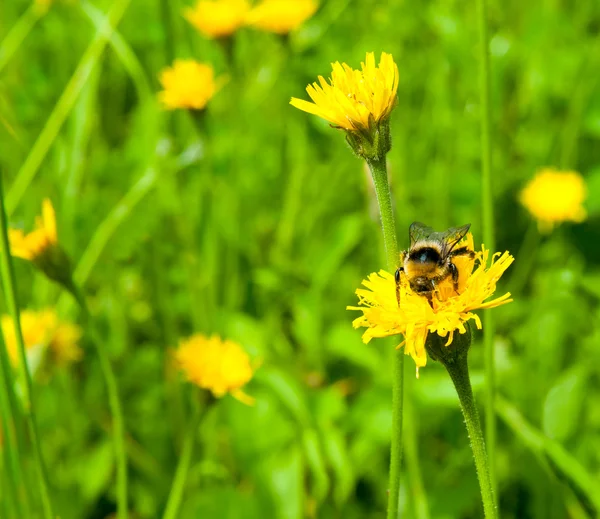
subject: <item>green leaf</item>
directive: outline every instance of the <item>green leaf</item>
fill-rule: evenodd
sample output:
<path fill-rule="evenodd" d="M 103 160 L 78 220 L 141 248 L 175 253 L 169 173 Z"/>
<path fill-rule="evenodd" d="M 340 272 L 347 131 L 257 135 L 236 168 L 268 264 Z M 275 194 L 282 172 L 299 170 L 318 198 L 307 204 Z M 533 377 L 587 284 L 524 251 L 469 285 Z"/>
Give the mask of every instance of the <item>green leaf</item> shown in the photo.
<path fill-rule="evenodd" d="M 114 448 L 112 442 L 105 441 L 94 448 L 85 459 L 81 460 L 80 477 L 80 485 L 81 491 L 85 498 L 89 501 L 96 499 L 108 485 L 111 479 L 114 467 Z"/>
<path fill-rule="evenodd" d="M 586 388 L 587 375 L 584 370 L 577 368 L 563 374 L 549 391 L 544 402 L 543 411 L 543 431 L 549 437 L 563 442 L 572 436 L 576 431 L 579 424 L 579 418 L 584 400 Z"/>
<path fill-rule="evenodd" d="M 326 498 L 329 491 L 330 483 L 325 461 L 316 431 L 312 429 L 304 431 L 303 440 L 304 451 L 311 476 L 311 495 L 316 500 L 317 504 L 321 504 Z"/>

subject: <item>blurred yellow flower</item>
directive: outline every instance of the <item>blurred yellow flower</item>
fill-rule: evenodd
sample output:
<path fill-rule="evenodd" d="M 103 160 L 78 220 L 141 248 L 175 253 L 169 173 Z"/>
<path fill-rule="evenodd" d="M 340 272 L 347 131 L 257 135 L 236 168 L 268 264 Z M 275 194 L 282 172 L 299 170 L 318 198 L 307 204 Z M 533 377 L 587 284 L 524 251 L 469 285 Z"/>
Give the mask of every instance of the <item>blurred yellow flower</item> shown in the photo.
<path fill-rule="evenodd" d="M 525 186 L 520 195 L 520 201 L 538 222 L 539 229 L 543 232 L 550 232 L 556 224 L 566 221 L 581 222 L 586 218 L 587 214 L 583 204 L 586 197 L 586 185 L 584 179 L 579 173 L 572 171 L 559 171 L 549 168 L 540 170 L 533 179 Z"/>
<path fill-rule="evenodd" d="M 23 230 L 13 229 L 9 229 L 9 237 L 11 252 L 12 255 L 26 260 L 33 261 L 37 258 L 47 253 L 47 251 L 57 244 L 57 236 L 55 212 L 49 199 L 44 199 L 42 206 L 42 217 L 36 217 L 36 229 L 28 234 L 24 234 Z"/>
<path fill-rule="evenodd" d="M 57 364 L 64 365 L 81 359 L 83 353 L 78 344 L 82 334 L 81 329 L 74 324 L 59 320 L 54 310 L 47 309 L 42 311 L 22 310 L 20 316 L 21 327 L 25 346 L 28 351 L 37 348 L 44 349 L 49 348 Z M 3 315 L 0 322 L 5 343 L 10 360 L 16 366 L 18 362 L 18 355 L 16 333 L 12 318 L 8 315 Z"/>
<path fill-rule="evenodd" d="M 354 70 L 346 64 L 333 63 L 331 78 L 328 84 L 322 76 L 318 77 L 320 85 L 315 82 L 306 89 L 313 103 L 292 97 L 290 104 L 299 109 L 323 118 L 339 128 L 349 131 L 373 131 L 373 126 L 388 118 L 397 101 L 398 75 L 398 68 L 391 55 L 383 52 L 378 67 L 375 63 L 374 53 L 370 52 L 366 54 L 365 62 L 361 64 L 361 70 Z"/>
<path fill-rule="evenodd" d="M 246 19 L 247 24 L 263 30 L 280 34 L 286 34 L 300 26 L 303 22 L 309 18 L 316 12 L 318 5 L 314 0 L 264 0 L 251 10 Z"/>
<path fill-rule="evenodd" d="M 243 402 L 249 404 L 254 400 L 241 391 L 241 387 L 247 383 L 253 377 L 253 370 L 248 356 L 239 344 L 229 340 L 222 340 L 217 336 L 207 337 L 200 334 L 196 334 L 191 337 L 181 341 L 179 346 L 175 353 L 175 358 L 179 366 L 189 381 L 204 389 L 210 390 L 215 397 L 221 397 L 228 393 Z"/>
<path fill-rule="evenodd" d="M 482 250 L 475 255 L 475 259 L 470 259 L 466 256 L 453 259 L 459 271 L 459 291 L 455 292 L 449 279 L 440 283 L 438 291 L 432 300 L 432 307 L 426 298 L 413 292 L 403 276 L 401 288 L 400 309 L 396 296 L 396 286 L 394 275 L 382 270 L 378 273 L 373 273 L 362 283 L 367 289 L 358 289 L 359 306 L 347 309 L 363 311 L 363 315 L 353 321 L 353 327 L 367 327 L 362 339 L 366 344 L 373 338 L 401 334 L 405 339 L 398 347 L 404 345 L 406 354 L 410 354 L 418 367 L 425 366 L 427 358 L 425 344 L 428 333 L 436 333 L 442 337 L 449 336 L 446 346 L 451 345 L 455 330 L 462 334 L 466 332 L 465 323 L 470 320 L 474 321 L 479 330 L 482 322 L 473 310 L 495 307 L 512 301 L 509 292 L 490 301 L 484 302 L 496 291 L 496 283 L 514 260 L 508 252 L 493 254 L 490 267 L 486 267 L 490 252 L 482 246 Z M 467 245 L 472 248 L 472 237 L 469 233 Z"/>
<path fill-rule="evenodd" d="M 30 261 L 49 278 L 62 284 L 68 289 L 72 290 L 72 273 L 70 260 L 58 242 L 55 213 L 52 204 L 49 199 L 44 199 L 42 206 L 42 217 L 36 217 L 35 229 L 26 235 L 21 229 L 9 229 L 9 238 L 11 255 Z"/>
<path fill-rule="evenodd" d="M 200 32 L 207 37 L 216 38 L 227 36 L 231 34 L 241 27 L 244 23 L 250 6 L 247 0 L 199 0 L 194 8 L 189 8 L 185 9 L 184 14 L 185 18 Z"/>
<path fill-rule="evenodd" d="M 171 110 L 180 108 L 202 110 L 213 96 L 216 91 L 213 68 L 209 65 L 202 64 L 192 60 L 180 60 L 175 61 L 172 67 L 165 68 L 160 75 L 160 81 L 164 89 L 159 94 L 159 98 L 165 108 Z"/>
<path fill-rule="evenodd" d="M 80 327 L 74 324 L 66 322 L 58 322 L 51 337 L 49 344 L 50 351 L 54 360 L 57 365 L 67 365 L 82 359 L 83 355 L 83 351 L 79 345 L 83 333 Z"/>

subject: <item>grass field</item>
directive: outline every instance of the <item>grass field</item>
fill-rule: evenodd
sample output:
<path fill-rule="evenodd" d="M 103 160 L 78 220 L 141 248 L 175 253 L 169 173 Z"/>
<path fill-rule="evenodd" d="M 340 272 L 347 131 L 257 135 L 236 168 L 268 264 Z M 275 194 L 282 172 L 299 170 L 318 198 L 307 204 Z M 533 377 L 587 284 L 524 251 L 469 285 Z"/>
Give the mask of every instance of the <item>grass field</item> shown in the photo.
<path fill-rule="evenodd" d="M 6 349 L 2 348 L 0 517 L 13 518 L 99 519 L 114 516 L 126 497 L 129 518 L 381 518 L 386 514 L 392 428 L 392 363 L 400 336 L 364 342 L 352 325 L 357 289 L 370 273 L 387 268 L 377 200 L 366 162 L 353 154 L 342 130 L 289 105 L 291 96 L 308 100 L 305 88 L 339 61 L 358 69 L 367 52 L 391 53 L 399 69 L 398 101 L 390 120 L 392 144 L 387 161 L 399 248 L 409 247 L 408 225 L 419 220 L 439 230 L 470 223 L 477 250 L 484 240 L 482 185 L 482 101 L 477 2 L 438 0 L 434 2 L 322 0 L 316 12 L 287 35 L 245 25 L 224 38 L 206 38 L 184 18 L 185 1 L 75 0 L 6 0 L 0 4 L 0 164 L 8 226 L 30 232 L 46 198 L 55 206 L 59 246 L 68 254 L 80 301 L 29 262 L 15 257 L 13 283 L 3 254 L 1 311 Z M 514 301 L 491 311 L 496 399 L 491 409 L 482 331 L 475 331 L 469 361 L 473 388 L 487 435 L 491 410 L 497 420 L 492 462 L 500 517 L 524 519 L 594 518 L 600 514 L 600 4 L 595 2 L 489 0 L 488 11 L 491 93 L 491 186 L 495 222 L 493 252 L 510 251 L 516 260 L 499 282 L 496 296 L 510 292 Z M 430 359 L 416 379 L 413 359 L 404 361 L 403 453 L 398 518 L 472 519 L 484 517 L 479 485 L 456 393 L 444 368 Z M 243 388 L 252 405 L 228 394 L 214 401 L 181 374 L 174 354 L 181 341 L 197 333 L 236 341 L 249 356 L 253 377 Z M 543 168 L 579 172 L 586 184 L 585 214 L 549 227 L 520 203 L 523 188 Z M 166 110 L 159 97 L 161 72 L 177 59 L 192 59 L 213 66 L 217 88 L 203 110 Z M 31 379 L 33 414 L 28 414 L 28 390 L 11 319 L 18 301 Z M 567 195 L 559 188 L 537 197 L 542 209 Z M 117 393 L 124 421 L 114 417 L 114 397 Z M 180 491 L 181 506 L 168 505 Z"/>

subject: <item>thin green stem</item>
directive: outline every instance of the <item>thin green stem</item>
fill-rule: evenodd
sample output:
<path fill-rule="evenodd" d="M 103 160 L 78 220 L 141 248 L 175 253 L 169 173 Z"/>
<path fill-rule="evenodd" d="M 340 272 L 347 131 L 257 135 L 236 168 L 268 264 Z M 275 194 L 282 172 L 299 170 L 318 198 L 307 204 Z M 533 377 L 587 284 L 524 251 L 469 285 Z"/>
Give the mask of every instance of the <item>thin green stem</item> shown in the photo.
<path fill-rule="evenodd" d="M 73 283 L 69 289 L 77 301 L 82 311 L 86 326 L 86 330 L 91 338 L 99 359 L 102 373 L 106 383 L 110 408 L 113 421 L 113 437 L 117 470 L 116 484 L 117 488 L 117 519 L 128 519 L 127 460 L 125 445 L 125 433 L 122 407 L 119 395 L 117 383 L 109 358 L 97 333 L 94 323 L 84 296 L 80 289 Z"/>
<path fill-rule="evenodd" d="M 45 519 L 53 519 L 54 516 L 46 476 L 34 409 L 32 381 L 27 362 L 26 350 L 20 322 L 20 312 L 16 289 L 16 284 L 8 238 L 8 226 L 4 198 L 3 183 L 0 173 L 0 238 L 1 274 L 6 303 L 14 325 L 18 351 L 23 402 L 23 409 L 27 425 L 33 446 L 35 460 L 37 480 Z"/>
<path fill-rule="evenodd" d="M 195 440 L 199 424 L 203 413 L 200 406 L 196 405 L 188 425 L 188 429 L 186 434 L 173 481 L 169 494 L 166 507 L 163 515 L 163 519 L 177 519 L 183 495 L 187 476 L 191 462 Z"/>
<path fill-rule="evenodd" d="M 404 355 L 401 350 L 394 351 L 392 370 L 392 422 L 391 455 L 389 479 L 389 495 L 387 513 L 387 519 L 394 519 L 398 517 L 398 507 L 401 471 L 402 455 L 403 398 L 403 385 Z M 379 205 L 388 269 L 394 272 L 398 266 L 398 250 L 391 195 L 388 181 L 385 154 L 382 153 L 379 158 L 372 158 L 367 160 L 373 179 Z"/>
<path fill-rule="evenodd" d="M 38 20 L 44 14 L 44 10 L 34 2 L 32 2 L 29 7 L 17 21 L 13 25 L 0 45 L 0 70 L 1 72 L 23 42 Z"/>
<path fill-rule="evenodd" d="M 25 161 L 19 170 L 7 194 L 6 201 L 6 209 L 9 216 L 13 213 L 34 178 L 51 146 L 58 135 L 64 123 L 74 106 L 84 86 L 90 77 L 95 66 L 99 61 L 102 54 L 111 35 L 112 28 L 116 26 L 124 14 L 131 0 L 117 0 L 113 5 L 101 29 L 95 35 L 62 93 L 36 141 L 33 145 Z"/>
<path fill-rule="evenodd" d="M 416 519 L 430 519 L 430 515 L 427 494 L 424 487 L 421 469 L 419 462 L 418 443 L 418 429 L 414 409 L 409 394 L 404 408 L 405 416 L 404 447 L 406 452 L 406 467 L 410 490 L 410 495 L 412 500 L 414 517 Z"/>
<path fill-rule="evenodd" d="M 25 517 L 30 515 L 29 511 L 24 512 L 21 507 L 28 507 L 28 485 L 25 484 L 22 467 L 21 452 L 22 447 L 16 427 L 19 418 L 19 414 L 14 393 L 14 380 L 2 333 L 0 329 L 0 432 L 4 440 L 4 444 L 0 446 L 0 451 L 2 451 L 8 467 L 6 480 L 10 488 L 14 488 L 13 497 L 20 517 Z"/>
<path fill-rule="evenodd" d="M 367 160 L 373 179 L 379 207 L 388 268 L 394 272 L 398 266 L 398 250 L 394 216 L 393 211 L 391 193 L 388 181 L 386 162 L 385 156 L 379 159 L 371 159 Z"/>
<path fill-rule="evenodd" d="M 497 519 L 498 513 L 495 502 L 487 455 L 479 417 L 472 391 L 469 374 L 467 354 L 458 356 L 454 362 L 441 361 L 449 373 L 458 395 L 473 453 L 480 487 L 484 510 L 485 519 Z"/>
<path fill-rule="evenodd" d="M 489 39 L 487 21 L 487 0 L 476 0 L 478 15 L 480 62 L 480 82 L 481 128 L 482 205 L 482 217 L 483 241 L 489 250 L 495 251 L 494 214 L 493 192 L 491 173 L 492 166 L 491 153 L 491 101 Z M 495 456 L 496 438 L 495 389 L 494 345 L 493 341 L 495 329 L 492 313 L 487 309 L 484 313 L 484 350 L 486 381 L 485 417 L 486 421 L 486 435 L 490 461 L 490 471 L 492 482 L 496 486 Z"/>

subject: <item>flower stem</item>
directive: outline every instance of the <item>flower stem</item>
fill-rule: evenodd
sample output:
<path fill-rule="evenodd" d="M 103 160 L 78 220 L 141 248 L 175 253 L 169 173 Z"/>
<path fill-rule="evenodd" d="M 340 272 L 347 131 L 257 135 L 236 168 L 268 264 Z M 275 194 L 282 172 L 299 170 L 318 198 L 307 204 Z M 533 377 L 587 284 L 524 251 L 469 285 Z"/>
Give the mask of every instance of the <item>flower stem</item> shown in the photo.
<path fill-rule="evenodd" d="M 8 224 L 6 214 L 2 179 L 0 174 L 0 271 L 8 309 L 14 324 L 19 360 L 21 384 L 22 388 L 24 414 L 33 446 L 37 480 L 45 519 L 53 519 L 54 515 L 51 502 L 43 459 L 40 440 L 35 417 L 34 409 L 32 381 L 27 362 L 26 351 L 20 321 L 20 312 L 16 289 L 16 285 L 8 237 Z"/>
<path fill-rule="evenodd" d="M 404 355 L 401 350 L 394 351 L 392 370 L 392 425 L 391 454 L 389 480 L 389 495 L 387 511 L 387 519 L 396 519 L 398 515 L 398 507 L 402 456 L 403 397 L 403 385 Z M 379 157 L 367 159 L 367 163 L 371 171 L 377 196 L 380 212 L 388 269 L 394 272 L 398 266 L 398 250 L 391 195 L 388 180 L 385 153 L 381 153 Z"/>
<path fill-rule="evenodd" d="M 117 487 L 117 519 L 127 519 L 128 515 L 127 464 L 125 445 L 125 434 L 122 407 L 119 395 L 117 383 L 108 355 L 103 346 L 103 342 L 99 338 L 88 306 L 82 291 L 72 282 L 69 289 L 77 301 L 83 313 L 87 331 L 97 352 L 103 377 L 106 383 L 110 408 L 113 421 L 113 437 L 117 471 L 116 483 Z"/>
<path fill-rule="evenodd" d="M 468 368 L 467 354 L 457 356 L 455 362 L 447 362 L 440 358 L 442 363 L 446 368 L 454 385 L 458 395 L 473 453 L 483 502 L 485 519 L 494 519 L 498 518 L 494 497 L 494 493 L 491 480 L 487 455 L 479 417 L 472 391 Z"/>
<path fill-rule="evenodd" d="M 188 429 L 186 434 L 180 455 L 179 461 L 169 494 L 165 511 L 163 515 L 163 519 L 177 519 L 183 495 L 186 480 L 191 461 L 196 434 L 203 414 L 201 406 L 196 404 L 191 418 L 188 425 Z"/>
<path fill-rule="evenodd" d="M 480 78 L 481 132 L 482 193 L 482 215 L 483 241 L 490 250 L 495 250 L 494 216 L 493 193 L 491 175 L 491 101 L 489 39 L 487 21 L 487 0 L 476 0 L 478 16 L 480 63 Z M 496 431 L 495 398 L 495 376 L 493 339 L 495 330 L 492 313 L 487 309 L 484 313 L 484 350 L 486 381 L 485 417 L 486 421 L 486 435 L 490 461 L 490 473 L 494 488 L 496 484 L 495 461 Z"/>

